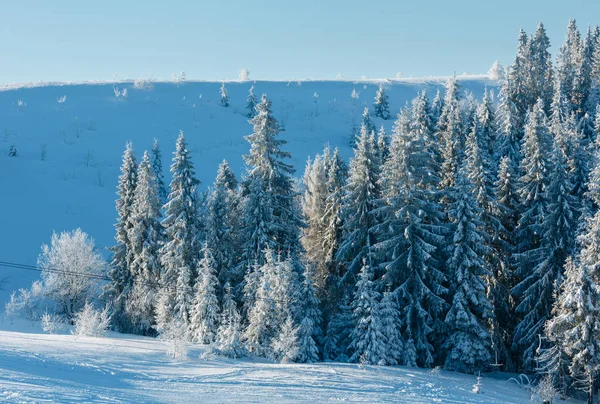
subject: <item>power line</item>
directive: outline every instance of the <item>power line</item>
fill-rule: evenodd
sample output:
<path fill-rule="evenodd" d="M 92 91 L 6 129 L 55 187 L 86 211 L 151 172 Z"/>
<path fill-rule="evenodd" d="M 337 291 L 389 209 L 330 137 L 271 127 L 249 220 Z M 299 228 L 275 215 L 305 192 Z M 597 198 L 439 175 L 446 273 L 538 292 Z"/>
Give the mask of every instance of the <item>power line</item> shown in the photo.
<path fill-rule="evenodd" d="M 90 279 L 102 280 L 109 282 L 113 280 L 110 277 L 98 274 L 77 272 L 54 268 L 43 267 L 17 263 L 4 261 L 0 261 L 0 267 L 22 270 L 26 270 L 38 272 L 48 272 L 82 277 Z M 159 288 L 174 290 L 176 290 L 176 287 L 171 285 L 167 285 L 163 283 L 134 280 L 134 283 Z M 278 303 L 285 303 L 294 302 L 297 300 L 292 299 L 288 302 L 282 300 L 267 298 L 255 297 L 255 300 L 269 300 Z"/>

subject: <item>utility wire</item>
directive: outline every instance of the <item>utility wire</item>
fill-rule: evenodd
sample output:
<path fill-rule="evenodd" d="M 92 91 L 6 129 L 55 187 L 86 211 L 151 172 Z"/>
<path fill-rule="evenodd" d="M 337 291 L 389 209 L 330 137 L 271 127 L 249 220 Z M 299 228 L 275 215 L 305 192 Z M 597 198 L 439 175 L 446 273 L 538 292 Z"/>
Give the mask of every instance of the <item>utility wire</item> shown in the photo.
<path fill-rule="evenodd" d="M 0 267 L 22 270 L 26 270 L 38 272 L 49 272 L 82 277 L 90 279 L 102 280 L 109 282 L 113 280 L 109 277 L 104 275 L 89 273 L 84 273 L 59 269 L 17 263 L 4 261 L 0 261 Z M 153 287 L 165 289 L 176 290 L 177 287 L 158 282 L 138 281 L 133 281 L 136 283 Z M 268 300 L 279 303 L 290 303 L 286 301 L 268 298 L 255 297 L 255 300 Z M 296 300 L 291 298 L 290 302 L 294 302 Z"/>

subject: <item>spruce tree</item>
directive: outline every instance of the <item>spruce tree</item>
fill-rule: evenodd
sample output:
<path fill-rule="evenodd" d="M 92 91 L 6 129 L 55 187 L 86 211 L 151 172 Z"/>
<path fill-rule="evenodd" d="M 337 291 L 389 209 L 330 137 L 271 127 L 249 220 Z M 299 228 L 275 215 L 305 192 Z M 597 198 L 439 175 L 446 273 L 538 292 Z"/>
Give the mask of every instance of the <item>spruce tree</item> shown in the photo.
<path fill-rule="evenodd" d="M 300 295 L 302 296 L 303 306 L 301 313 L 303 317 L 300 323 L 298 334 L 299 338 L 298 345 L 298 351 L 297 362 L 308 363 L 316 362 L 319 358 L 318 354 L 319 352 L 316 344 L 316 340 L 320 335 L 320 331 L 321 313 L 319 309 L 319 299 L 317 298 L 316 291 L 313 285 L 312 276 L 312 272 L 307 265 L 303 278 L 303 283 Z"/>
<path fill-rule="evenodd" d="M 376 117 L 386 120 L 390 119 L 390 114 L 389 110 L 388 97 L 384 90 L 383 85 L 380 85 L 375 98 L 374 109 Z"/>
<path fill-rule="evenodd" d="M 460 162 L 462 153 L 462 146 L 464 143 L 464 137 L 462 131 L 462 120 L 458 94 L 459 88 L 455 77 L 448 81 L 446 91 L 443 108 L 438 123 L 438 137 L 441 141 L 442 147 L 441 181 L 439 185 L 442 189 L 454 185 Z"/>
<path fill-rule="evenodd" d="M 484 225 L 481 221 L 481 211 L 472 193 L 472 184 L 461 170 L 452 193 L 453 202 L 449 206 L 448 216 L 451 221 L 451 232 L 447 249 L 448 259 L 446 263 L 446 269 L 450 278 L 450 295 L 453 300 L 445 321 L 449 334 L 443 346 L 446 353 L 444 365 L 446 369 L 469 373 L 488 368 L 491 358 L 490 336 L 487 324 L 488 320 L 493 317 L 493 308 L 486 295 L 486 285 L 483 277 L 492 275 L 485 258 L 489 253 L 489 237 L 483 230 Z"/>
<path fill-rule="evenodd" d="M 224 286 L 224 293 L 222 301 L 222 306 L 220 323 L 217 334 L 217 340 L 216 345 L 219 353 L 227 357 L 236 359 L 246 356 L 247 352 L 242 341 L 241 317 L 238 311 L 236 303 L 233 296 L 230 284 L 226 283 Z"/>
<path fill-rule="evenodd" d="M 219 317 L 219 308 L 217 294 L 217 289 L 219 285 L 216 273 L 217 273 L 212 253 L 207 243 L 205 243 L 202 249 L 202 258 L 199 263 L 198 277 L 195 286 L 195 293 L 190 322 L 190 329 L 193 340 L 202 344 L 211 344 L 216 340 Z"/>
<path fill-rule="evenodd" d="M 540 22 L 533 37 L 530 44 L 530 67 L 529 74 L 528 89 L 530 100 L 534 101 L 541 97 L 547 109 L 549 107 L 552 99 L 553 89 L 553 72 L 551 56 L 549 50 L 550 42 L 543 24 Z"/>
<path fill-rule="evenodd" d="M 183 132 L 179 133 L 171 167 L 172 179 L 170 185 L 170 193 L 167 202 L 164 206 L 165 216 L 162 223 L 167 240 L 161 249 L 161 264 L 163 268 L 161 283 L 165 286 L 160 292 L 165 295 L 160 299 L 162 307 L 161 313 L 173 313 L 175 320 L 188 324 L 191 307 L 196 264 L 199 259 L 199 247 L 198 232 L 199 226 L 197 214 L 198 197 L 196 191 L 199 182 L 195 177 L 195 171 Z M 164 321 L 168 321 L 168 316 L 158 323 L 159 328 L 165 326 Z"/>
<path fill-rule="evenodd" d="M 220 98 L 220 103 L 222 107 L 229 107 L 229 99 L 227 90 L 225 86 L 225 83 L 223 82 L 220 88 L 220 94 L 221 100 Z"/>
<path fill-rule="evenodd" d="M 244 209 L 242 223 L 242 259 L 240 266 L 244 269 L 251 267 L 254 263 L 264 264 L 264 250 L 268 247 L 276 251 L 283 251 L 295 257 L 301 249 L 299 229 L 303 224 L 296 200 L 296 193 L 293 187 L 292 176 L 295 170 L 293 166 L 283 161 L 291 156 L 281 148 L 287 143 L 277 137 L 284 131 L 273 116 L 271 109 L 271 103 L 264 94 L 257 108 L 257 115 L 250 121 L 255 132 L 245 137 L 250 144 L 250 153 L 244 157 L 248 168 L 247 177 L 243 185 L 246 190 L 247 201 Z"/>
<path fill-rule="evenodd" d="M 302 209 L 306 223 L 306 227 L 302 231 L 302 244 L 306 253 L 306 260 L 317 268 L 315 276 L 316 286 L 321 292 L 325 291 L 328 280 L 330 264 L 328 254 L 328 246 L 323 242 L 327 224 L 326 219 L 327 200 L 329 192 L 325 156 L 317 155 L 313 161 L 308 161 L 304 181 L 305 191 L 302 200 Z"/>
<path fill-rule="evenodd" d="M 137 181 L 130 219 L 131 225 L 128 235 L 131 244 L 132 260 L 130 271 L 134 279 L 133 291 L 127 302 L 126 310 L 130 323 L 133 327 L 131 331 L 147 335 L 153 334 L 154 317 L 156 298 L 161 271 L 159 250 L 164 240 L 164 233 L 160 222 L 162 215 L 160 211 L 161 205 L 157 188 L 158 183 L 155 178 L 149 153 L 145 151 L 137 173 Z"/>
<path fill-rule="evenodd" d="M 369 109 L 365 107 L 363 111 L 362 119 L 361 124 L 361 131 L 363 127 L 366 128 L 368 135 L 372 134 L 371 133 L 376 131 L 376 128 L 375 123 L 373 123 L 370 117 L 369 110 Z"/>
<path fill-rule="evenodd" d="M 131 272 L 131 264 L 134 258 L 131 243 L 129 236 L 132 226 L 131 218 L 135 196 L 135 191 L 137 183 L 137 165 L 131 141 L 127 142 L 117 189 L 118 198 L 116 202 L 116 207 L 118 218 L 115 225 L 116 233 L 116 245 L 110 248 L 112 256 L 110 269 L 108 275 L 111 280 L 104 290 L 104 297 L 112 302 L 113 310 L 112 322 L 117 328 L 125 330 L 131 327 L 125 313 L 125 306 L 133 285 L 133 276 Z"/>
<path fill-rule="evenodd" d="M 383 336 L 385 345 L 384 351 L 386 352 L 384 360 L 386 365 L 395 365 L 404 364 L 404 342 L 400 332 L 401 328 L 401 323 L 400 312 L 394 295 L 390 292 L 385 292 L 381 301 L 379 310 L 381 317 L 381 332 Z"/>
<path fill-rule="evenodd" d="M 299 352 L 298 333 L 298 329 L 295 325 L 292 317 L 288 316 L 287 319 L 283 323 L 277 335 L 273 340 L 271 344 L 271 349 L 270 356 L 275 360 L 281 363 L 289 363 L 297 360 Z"/>
<path fill-rule="evenodd" d="M 237 181 L 226 160 L 219 165 L 217 176 L 211 193 L 208 202 L 208 215 L 206 219 L 206 241 L 211 248 L 212 252 L 214 267 L 217 272 L 219 278 L 222 283 L 240 281 L 238 274 L 233 271 L 236 261 L 235 247 L 236 249 L 235 230 L 232 226 L 234 224 L 237 204 L 237 195 L 236 193 Z"/>
<path fill-rule="evenodd" d="M 254 93 L 254 86 L 251 86 L 248 94 L 246 107 L 247 111 L 247 115 L 246 116 L 250 119 L 254 118 L 256 116 L 257 110 L 256 112 L 257 99 Z"/>
<path fill-rule="evenodd" d="M 369 229 L 377 223 L 374 211 L 376 202 L 379 197 L 380 187 L 378 183 L 381 168 L 377 156 L 373 137 L 368 134 L 367 128 L 363 126 L 359 140 L 350 163 L 350 169 L 348 181 L 345 188 L 344 203 L 342 209 L 342 215 L 344 223 L 342 242 L 337 252 L 336 259 L 345 265 L 346 272 L 343 277 L 346 284 L 354 284 L 356 275 L 361 268 L 363 259 L 367 259 L 373 239 Z"/>
<path fill-rule="evenodd" d="M 162 162 L 162 155 L 159 144 L 158 140 L 154 139 L 153 145 L 151 151 L 151 164 L 154 177 L 157 184 L 156 186 L 161 206 L 167 201 L 168 194 L 165 186 L 164 179 L 163 167 Z"/>
<path fill-rule="evenodd" d="M 498 116 L 498 132 L 497 136 L 498 152 L 499 157 L 507 156 L 510 160 L 510 165 L 514 167 L 519 167 L 521 163 L 521 157 L 520 145 L 523 135 L 523 129 L 520 125 L 519 116 L 519 112 L 516 105 L 511 96 L 511 84 L 509 76 L 501 85 L 499 96 L 499 102 L 497 114 Z"/>
<path fill-rule="evenodd" d="M 561 90 L 564 94 L 568 102 L 568 113 L 575 110 L 576 106 L 576 95 L 574 98 L 574 87 L 576 74 L 581 61 L 581 37 L 575 20 L 571 19 L 567 27 L 567 32 L 564 43 L 559 49 L 556 57 L 557 61 L 556 69 L 559 82 L 561 86 Z"/>
<path fill-rule="evenodd" d="M 354 294 L 353 309 L 355 325 L 351 335 L 352 341 L 349 348 L 354 352 L 349 361 L 363 364 L 374 365 L 384 364 L 387 355 L 382 328 L 381 315 L 379 311 L 379 301 L 380 295 L 375 289 L 373 283 L 373 273 L 371 268 L 365 263 L 364 263 L 359 275 Z"/>

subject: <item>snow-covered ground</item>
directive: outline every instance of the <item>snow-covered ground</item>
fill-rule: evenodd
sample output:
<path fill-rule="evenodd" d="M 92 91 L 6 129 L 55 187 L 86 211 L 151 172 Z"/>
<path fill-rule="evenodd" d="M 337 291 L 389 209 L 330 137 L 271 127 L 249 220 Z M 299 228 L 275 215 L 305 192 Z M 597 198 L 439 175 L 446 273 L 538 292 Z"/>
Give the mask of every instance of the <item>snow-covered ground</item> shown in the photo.
<path fill-rule="evenodd" d="M 6 331 L 0 331 L 0 401 L 20 403 L 70 402 L 122 403 L 169 402 L 243 403 L 260 402 L 284 403 L 291 402 L 308 402 L 312 403 L 338 401 L 376 403 L 376 402 L 461 404 L 466 403 L 531 403 L 530 394 L 507 380 L 508 375 L 486 375 L 482 376 L 481 395 L 472 392 L 477 377 L 450 372 L 398 367 L 380 367 L 333 363 L 277 365 L 266 360 L 199 359 L 206 347 L 196 346 L 190 349 L 188 359 L 175 361 L 166 356 L 166 343 L 155 339 L 111 333 L 107 338 L 75 338 L 70 335 L 48 335 L 37 332 L 35 327 L 10 325 L 6 318 L 0 326 Z"/>

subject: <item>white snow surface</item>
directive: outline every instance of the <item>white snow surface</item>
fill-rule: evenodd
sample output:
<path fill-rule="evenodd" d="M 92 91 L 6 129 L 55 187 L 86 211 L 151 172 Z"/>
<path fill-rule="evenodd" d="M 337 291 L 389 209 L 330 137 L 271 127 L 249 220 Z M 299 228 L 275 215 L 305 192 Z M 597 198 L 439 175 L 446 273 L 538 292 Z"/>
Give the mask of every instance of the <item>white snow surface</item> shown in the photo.
<path fill-rule="evenodd" d="M 508 381 L 509 376 L 504 374 L 487 374 L 482 377 L 481 395 L 472 392 L 477 377 L 451 372 L 403 367 L 383 367 L 333 363 L 301 364 L 276 364 L 264 359 L 231 360 L 218 357 L 200 359 L 207 346 L 193 345 L 186 360 L 171 360 L 166 354 L 166 343 L 157 339 L 112 333 L 106 338 L 76 338 L 71 335 L 48 335 L 39 333 L 36 327 L 22 322 L 12 325 L 5 318 L 0 333 L 0 402 L 29 403 L 59 402 L 63 403 L 84 402 L 107 403 L 234 403 L 349 402 L 442 403 L 446 404 L 481 403 L 531 403 L 529 392 Z"/>

